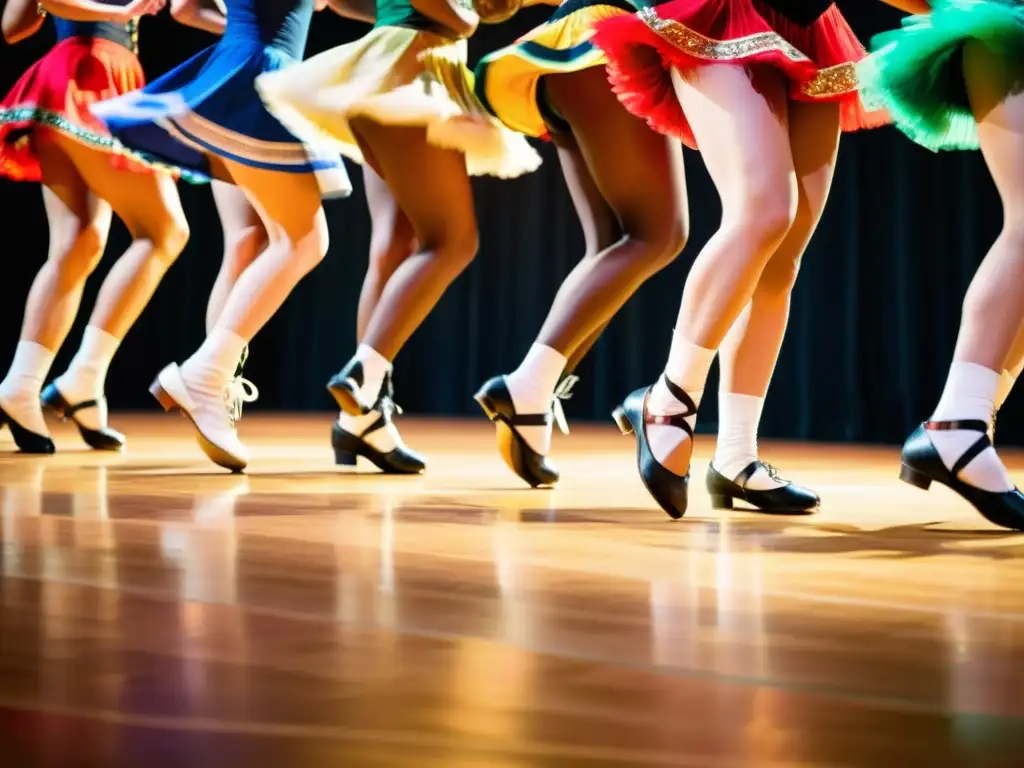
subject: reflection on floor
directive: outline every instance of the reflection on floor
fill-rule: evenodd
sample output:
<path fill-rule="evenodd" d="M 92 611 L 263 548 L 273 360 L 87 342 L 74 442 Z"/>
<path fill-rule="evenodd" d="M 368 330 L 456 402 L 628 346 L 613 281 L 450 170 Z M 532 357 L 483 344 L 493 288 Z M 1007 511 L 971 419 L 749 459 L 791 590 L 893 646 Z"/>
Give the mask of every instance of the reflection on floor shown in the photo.
<path fill-rule="evenodd" d="M 693 509 L 684 521 L 672 522 L 650 503 L 633 469 L 633 444 L 609 426 L 580 427 L 554 444 L 563 482 L 555 491 L 525 489 L 499 462 L 489 425 L 476 422 L 411 422 L 405 434 L 431 461 L 427 476 L 401 479 L 335 470 L 326 441 L 330 417 L 246 417 L 242 432 L 255 450 L 249 476 L 230 476 L 205 462 L 183 421 L 164 416 L 118 420 L 131 442 L 124 456 L 87 452 L 67 429 L 57 430 L 59 455 L 42 458 L 0 453 L 0 763 L 13 766 L 488 766 L 899 766 L 1021 765 L 1024 743 L 1024 538 L 991 527 L 942 488 L 926 494 L 898 483 L 896 450 L 767 445 L 766 457 L 824 497 L 820 515 L 790 518 L 712 513 L 702 489 L 703 462 L 694 465 Z M 706 458 L 712 443 L 703 438 L 697 453 Z M 1010 456 L 1020 477 L 1024 456 Z"/>

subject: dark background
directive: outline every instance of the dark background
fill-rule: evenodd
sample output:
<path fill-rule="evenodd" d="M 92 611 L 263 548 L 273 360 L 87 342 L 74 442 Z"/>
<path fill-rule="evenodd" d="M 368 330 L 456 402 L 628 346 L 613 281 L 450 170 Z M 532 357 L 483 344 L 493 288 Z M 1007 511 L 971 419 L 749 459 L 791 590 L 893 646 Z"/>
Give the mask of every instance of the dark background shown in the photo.
<path fill-rule="evenodd" d="M 953 350 L 964 290 L 1002 223 L 998 200 L 978 152 L 934 156 L 889 128 L 844 137 L 832 196 L 819 230 L 806 255 L 796 292 L 789 332 L 769 396 L 762 431 L 765 437 L 874 442 L 902 441 L 913 423 L 928 416 L 940 393 Z M 582 238 L 552 150 L 542 147 L 546 162 L 539 171 L 514 181 L 475 180 L 482 246 L 476 261 L 451 289 L 396 361 L 397 398 L 408 412 L 419 414 L 477 414 L 471 395 L 486 377 L 513 369 L 532 342 L 558 286 L 582 252 Z M 332 245 L 326 261 L 300 284 L 285 306 L 255 340 L 246 373 L 260 388 L 259 409 L 328 410 L 332 405 L 323 385 L 353 352 L 356 302 L 367 260 L 369 225 L 358 168 L 350 169 L 357 188 L 351 199 L 326 202 Z M 650 383 L 662 368 L 689 264 L 720 221 L 720 205 L 697 153 L 686 152 L 692 227 L 689 246 L 675 264 L 649 281 L 618 316 L 578 372 L 583 377 L 567 410 L 571 419 L 605 419 L 616 400 L 635 387 Z M 221 256 L 221 233 L 209 189 L 180 185 L 192 232 L 191 242 L 124 343 L 107 380 L 113 409 L 149 410 L 156 407 L 146 390 L 153 376 L 166 362 L 184 359 L 202 340 L 205 305 Z M 46 227 L 39 187 L 0 180 L 0 206 L 6 226 L 3 297 L 0 301 L 0 363 L 5 369 L 17 340 L 24 298 L 46 251 Z M 140 24 L 141 59 L 151 80 L 214 40 L 210 36 L 177 25 L 165 12 Z M 128 242 L 124 229 L 117 223 L 105 258 L 89 284 L 80 317 L 52 371 L 60 373 L 76 348 L 101 278 Z M 54 42 L 49 23 L 34 39 L 1 50 L 0 83 L 4 90 Z M 551 10 L 536 7 L 500 27 L 484 27 L 470 43 L 472 61 L 544 20 Z M 357 38 L 366 28 L 324 12 L 314 18 L 309 54 Z M 878 3 L 865 0 L 847 12 L 861 39 L 898 24 L 900 14 Z M 1000 443 L 1022 442 L 1021 400 L 1012 397 L 1000 418 Z M 715 427 L 714 373 L 700 423 L 705 431 Z"/>

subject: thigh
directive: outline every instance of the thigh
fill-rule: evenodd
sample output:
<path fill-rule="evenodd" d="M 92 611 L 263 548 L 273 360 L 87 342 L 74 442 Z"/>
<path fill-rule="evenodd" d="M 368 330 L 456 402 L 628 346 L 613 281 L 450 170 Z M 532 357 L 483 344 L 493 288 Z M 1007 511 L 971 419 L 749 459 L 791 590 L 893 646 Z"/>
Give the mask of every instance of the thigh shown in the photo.
<path fill-rule="evenodd" d="M 214 180 L 211 184 L 211 190 L 224 235 L 225 243 L 230 243 L 242 233 L 258 228 L 260 232 L 264 233 L 264 227 L 261 219 L 243 190 L 236 185 Z"/>
<path fill-rule="evenodd" d="M 110 205 L 91 190 L 71 160 L 56 143 L 38 139 L 33 146 L 41 165 L 43 198 L 49 227 L 49 249 L 52 256 L 66 252 L 87 226 L 94 231 L 101 251 L 105 244 L 109 231 L 112 213 Z"/>
<path fill-rule="evenodd" d="M 617 216 L 603 196 L 589 168 L 579 143 L 570 129 L 552 133 L 551 138 L 556 150 L 565 181 L 585 238 L 586 254 L 593 255 L 609 247 L 622 236 Z"/>
<path fill-rule="evenodd" d="M 701 155 L 722 200 L 725 215 L 776 190 L 780 184 L 792 185 L 794 173 L 788 130 L 788 97 L 783 79 L 770 73 L 758 78 L 758 87 L 754 88 L 749 71 L 743 67 L 719 64 L 695 68 L 683 74 L 673 68 L 671 75 L 675 92 L 700 147 Z"/>
<path fill-rule="evenodd" d="M 604 68 L 596 67 L 581 72 L 547 76 L 546 81 L 547 98 L 571 126 L 596 188 L 607 205 L 614 211 L 625 229 L 636 235 L 636 228 L 648 228 L 652 221 L 675 221 L 686 216 L 685 178 L 683 173 L 682 148 L 678 141 L 657 133 L 623 107 L 610 88 Z"/>
<path fill-rule="evenodd" d="M 56 136 L 55 141 L 72 161 L 86 183 L 96 195 L 107 201 L 134 237 L 147 237 L 160 236 L 172 228 L 187 226 L 174 179 L 166 173 L 140 172 L 115 167 L 109 153 L 88 147 L 68 138 Z"/>
<path fill-rule="evenodd" d="M 230 161 L 224 160 L 224 165 L 233 180 L 243 191 L 262 221 L 270 239 L 275 241 L 286 235 L 292 243 L 297 243 L 312 232 L 326 233 L 326 223 L 321 202 L 321 194 L 315 175 L 308 173 L 295 173 L 262 169 Z"/>
<path fill-rule="evenodd" d="M 810 216 L 816 223 L 826 203 L 833 179 L 841 132 L 839 105 L 834 103 L 816 103 L 792 101 L 789 106 L 789 133 L 792 159 L 797 183 L 801 216 Z"/>
<path fill-rule="evenodd" d="M 475 235 L 476 225 L 472 191 L 464 157 L 460 152 L 431 145 L 426 138 L 426 130 L 421 127 L 391 126 L 364 119 L 352 120 L 352 127 L 362 144 L 369 148 L 376 162 L 376 166 L 402 211 L 410 222 L 421 250 L 433 250 L 446 243 Z"/>
<path fill-rule="evenodd" d="M 981 150 L 1004 204 L 1006 218 L 1020 221 L 1024 213 L 1024 88 L 1019 74 L 1010 69 L 1002 59 L 979 42 L 967 44 L 964 54 L 964 74 L 972 109 L 976 119 Z"/>

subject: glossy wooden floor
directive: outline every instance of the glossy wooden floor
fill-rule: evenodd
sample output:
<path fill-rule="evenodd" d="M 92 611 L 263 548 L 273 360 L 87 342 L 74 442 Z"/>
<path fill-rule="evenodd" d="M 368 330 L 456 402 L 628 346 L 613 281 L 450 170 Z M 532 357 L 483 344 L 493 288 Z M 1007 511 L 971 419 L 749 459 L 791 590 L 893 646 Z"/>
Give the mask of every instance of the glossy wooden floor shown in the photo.
<path fill-rule="evenodd" d="M 0 764 L 12 766 L 444 766 L 448 768 L 534 766 L 893 766 L 899 768 L 1024 764 L 1024 538 L 991 527 L 942 488 L 927 494 L 897 483 L 895 450 L 766 446 L 766 457 L 822 492 L 822 513 L 801 519 L 712 513 L 698 481 L 690 516 L 674 523 L 651 505 L 632 467 L 632 443 L 610 427 L 581 427 L 555 442 L 564 481 L 554 492 L 525 490 L 496 457 L 488 424 L 411 422 L 406 435 L 432 462 L 422 479 L 336 472 L 326 442 L 331 417 L 245 418 L 243 433 L 255 450 L 249 476 L 228 476 L 205 462 L 182 419 L 157 415 L 119 421 L 132 442 L 123 457 L 86 452 L 65 426 L 55 431 L 61 453 L 44 459 L 1 453 Z M 1024 457 L 1010 456 L 1020 478 Z"/>

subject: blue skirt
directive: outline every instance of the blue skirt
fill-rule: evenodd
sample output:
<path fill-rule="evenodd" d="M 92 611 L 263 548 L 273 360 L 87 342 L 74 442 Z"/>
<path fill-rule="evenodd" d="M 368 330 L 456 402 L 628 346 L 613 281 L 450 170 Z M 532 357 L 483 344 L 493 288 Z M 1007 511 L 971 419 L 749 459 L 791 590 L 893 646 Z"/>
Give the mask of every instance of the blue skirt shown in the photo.
<path fill-rule="evenodd" d="M 299 62 L 284 52 L 256 41 L 225 38 L 141 89 L 91 105 L 92 114 L 105 122 L 113 136 L 128 148 L 159 161 L 210 178 L 209 153 L 247 166 L 282 172 L 315 173 L 324 197 L 346 197 L 353 191 L 340 154 L 318 139 L 297 137 L 267 111 L 254 86 L 254 80 L 262 73 L 279 70 Z"/>

